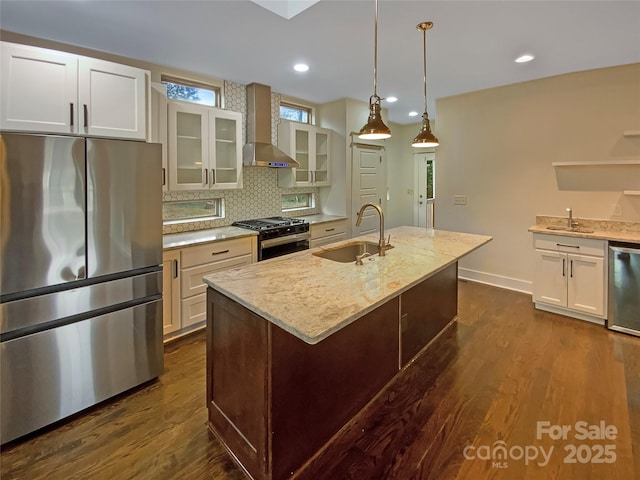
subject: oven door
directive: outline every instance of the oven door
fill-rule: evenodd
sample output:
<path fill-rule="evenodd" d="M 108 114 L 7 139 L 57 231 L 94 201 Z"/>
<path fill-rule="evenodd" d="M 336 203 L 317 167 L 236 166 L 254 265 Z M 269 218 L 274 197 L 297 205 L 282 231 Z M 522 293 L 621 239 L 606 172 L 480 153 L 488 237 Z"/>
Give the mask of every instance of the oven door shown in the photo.
<path fill-rule="evenodd" d="M 310 236 L 309 232 L 305 232 L 260 241 L 260 246 L 258 254 L 258 260 L 260 261 L 300 251 L 309 249 L 309 242 Z"/>

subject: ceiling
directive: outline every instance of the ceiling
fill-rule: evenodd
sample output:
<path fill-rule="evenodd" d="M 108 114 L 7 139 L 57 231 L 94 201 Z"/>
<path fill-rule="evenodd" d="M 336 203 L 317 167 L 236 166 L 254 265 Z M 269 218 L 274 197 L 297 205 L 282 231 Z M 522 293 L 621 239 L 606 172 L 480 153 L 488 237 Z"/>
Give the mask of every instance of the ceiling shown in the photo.
<path fill-rule="evenodd" d="M 134 1 L 68 0 L 27 1 L 1 0 L 0 5 L 0 29 L 90 48 L 246 84 L 254 81 L 270 85 L 274 91 L 316 103 L 323 103 L 346 97 L 367 101 L 373 90 L 373 59 L 374 1 L 320 0 L 288 20 L 249 0 L 215 1 Z M 640 1 L 426 1 L 380 0 L 378 32 L 378 94 L 382 97 L 395 95 L 400 99 L 394 104 L 383 102 L 391 120 L 398 123 L 412 123 L 420 120 L 408 116 L 409 110 L 424 111 L 422 34 L 415 29 L 420 21 L 433 21 L 435 25 L 427 35 L 429 115 L 435 117 L 435 99 L 472 91 L 576 71 L 640 62 Z M 537 57 L 530 63 L 516 64 L 513 60 L 526 51 Z M 292 71 L 292 66 L 299 61 L 309 64 L 310 70 L 303 74 Z"/>

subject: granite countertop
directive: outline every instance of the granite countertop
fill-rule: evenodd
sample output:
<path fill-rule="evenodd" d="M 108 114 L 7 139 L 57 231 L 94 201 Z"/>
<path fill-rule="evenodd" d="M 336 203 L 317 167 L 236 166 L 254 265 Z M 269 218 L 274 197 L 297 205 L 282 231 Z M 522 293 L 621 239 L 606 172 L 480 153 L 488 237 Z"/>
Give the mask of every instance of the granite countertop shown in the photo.
<path fill-rule="evenodd" d="M 578 223 L 578 227 L 573 230 L 553 230 L 546 228 L 550 226 L 567 226 L 567 217 L 537 216 L 535 225 L 529 227 L 528 232 L 536 233 L 602 240 L 636 243 L 640 243 L 640 223 L 590 219 L 573 218 Z"/>
<path fill-rule="evenodd" d="M 165 250 L 189 246 L 198 244 L 218 241 L 250 236 L 257 236 L 258 232 L 243 228 L 232 226 L 226 226 L 211 229 L 172 234 L 163 235 L 163 249 Z"/>
<path fill-rule="evenodd" d="M 456 261 L 460 258 L 490 241 L 491 237 L 415 227 L 398 227 L 389 230 L 394 248 L 387 251 L 385 257 L 374 256 L 366 258 L 363 266 L 355 266 L 355 262 L 341 263 L 314 256 L 312 252 L 332 249 L 355 241 L 352 239 L 238 268 L 215 273 L 204 277 L 204 281 L 211 287 L 227 296 L 309 344 L 315 344 Z M 378 233 L 357 238 L 377 242 Z"/>
<path fill-rule="evenodd" d="M 313 215 L 309 215 L 298 217 L 305 220 L 310 224 L 318 224 L 323 223 L 340 220 L 346 220 L 348 217 L 323 214 L 315 214 Z"/>

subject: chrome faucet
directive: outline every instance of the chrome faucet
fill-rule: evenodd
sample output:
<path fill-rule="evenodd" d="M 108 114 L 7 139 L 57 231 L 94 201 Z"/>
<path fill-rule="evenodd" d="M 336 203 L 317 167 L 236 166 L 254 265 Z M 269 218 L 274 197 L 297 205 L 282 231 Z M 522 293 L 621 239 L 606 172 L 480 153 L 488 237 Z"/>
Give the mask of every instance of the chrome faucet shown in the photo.
<path fill-rule="evenodd" d="M 375 209 L 379 215 L 380 223 L 380 235 L 378 244 L 379 252 L 379 256 L 385 256 L 385 251 L 389 246 L 384 237 L 384 214 L 382 209 L 380 205 L 372 203 L 365 203 L 360 209 L 357 215 L 356 226 L 360 226 L 362 220 L 363 214 L 367 207 L 371 207 Z"/>
<path fill-rule="evenodd" d="M 568 213 L 568 228 L 571 229 L 572 229 L 578 226 L 578 222 L 574 222 L 573 219 L 572 210 L 571 208 L 567 208 L 566 210 Z"/>

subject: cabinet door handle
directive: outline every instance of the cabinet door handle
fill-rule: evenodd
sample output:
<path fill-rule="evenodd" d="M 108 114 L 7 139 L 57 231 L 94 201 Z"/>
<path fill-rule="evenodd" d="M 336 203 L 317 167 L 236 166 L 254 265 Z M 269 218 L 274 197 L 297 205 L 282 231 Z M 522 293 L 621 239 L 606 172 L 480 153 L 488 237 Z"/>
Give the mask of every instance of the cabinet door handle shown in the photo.
<path fill-rule="evenodd" d="M 570 277 L 573 278 L 573 260 L 570 260 Z"/>
<path fill-rule="evenodd" d="M 173 277 L 174 279 L 178 278 L 179 273 L 178 270 L 178 260 L 173 259 Z"/>
<path fill-rule="evenodd" d="M 70 126 L 73 126 L 74 124 L 74 104 L 72 103 L 70 103 Z"/>
<path fill-rule="evenodd" d="M 203 187 L 208 186 L 208 169 L 203 169 Z"/>
<path fill-rule="evenodd" d="M 328 228 L 330 229 L 325 229 L 326 232 L 330 232 L 335 230 L 335 228 Z"/>
<path fill-rule="evenodd" d="M 166 184 L 166 168 L 163 167 L 162 170 L 162 185 L 165 186 Z"/>
<path fill-rule="evenodd" d="M 211 169 L 211 185 L 215 185 L 216 184 L 216 180 L 215 169 Z"/>
<path fill-rule="evenodd" d="M 222 254 L 230 252 L 229 251 L 229 249 L 226 249 L 226 250 L 215 252 L 214 250 L 211 255 L 213 256 Z"/>
<path fill-rule="evenodd" d="M 562 274 L 564 278 L 566 275 L 566 259 L 563 258 L 562 261 Z"/>
<path fill-rule="evenodd" d="M 85 104 L 83 105 L 84 121 L 84 127 L 87 128 L 88 126 L 88 108 L 87 104 Z"/>

